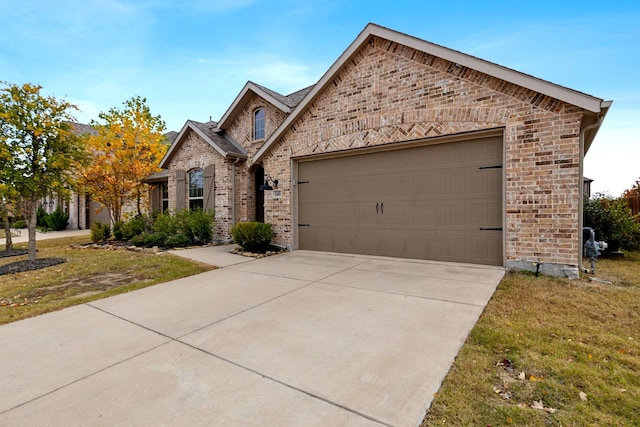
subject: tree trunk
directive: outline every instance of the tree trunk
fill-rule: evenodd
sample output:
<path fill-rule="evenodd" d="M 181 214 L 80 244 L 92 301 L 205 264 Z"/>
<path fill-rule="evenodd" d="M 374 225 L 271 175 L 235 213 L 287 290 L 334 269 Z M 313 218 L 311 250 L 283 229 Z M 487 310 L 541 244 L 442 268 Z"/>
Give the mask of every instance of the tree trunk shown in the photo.
<path fill-rule="evenodd" d="M 28 213 L 27 218 L 29 218 L 28 223 L 28 257 L 29 261 L 36 261 L 36 238 L 37 216 L 37 207 L 38 197 L 32 196 L 28 202 Z"/>
<path fill-rule="evenodd" d="M 3 216 L 4 224 L 4 228 L 6 237 L 5 242 L 5 250 L 8 252 L 12 250 L 13 249 L 13 245 L 11 231 L 8 212 L 7 214 L 6 210 Z"/>

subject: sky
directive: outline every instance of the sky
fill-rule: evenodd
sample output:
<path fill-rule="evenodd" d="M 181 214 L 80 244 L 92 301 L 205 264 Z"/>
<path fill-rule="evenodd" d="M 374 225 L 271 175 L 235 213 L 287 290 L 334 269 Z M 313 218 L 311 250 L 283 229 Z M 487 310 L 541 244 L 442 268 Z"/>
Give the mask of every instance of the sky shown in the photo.
<path fill-rule="evenodd" d="M 640 179 L 640 2 L 629 0 L 590 1 L 559 0 L 461 1 L 283 0 L 0 0 L 0 81 L 18 84 L 29 82 L 43 86 L 42 93 L 74 103 L 82 110 L 74 114 L 79 122 L 88 123 L 113 107 L 122 108 L 123 102 L 137 95 L 145 97 L 152 113 L 163 118 L 169 130 L 179 131 L 187 119 L 202 121 L 219 120 L 249 79 L 285 95 L 317 82 L 370 21 L 374 23 L 514 69 L 614 103 L 585 159 L 584 175 L 594 180 L 591 191 L 617 196 Z"/>

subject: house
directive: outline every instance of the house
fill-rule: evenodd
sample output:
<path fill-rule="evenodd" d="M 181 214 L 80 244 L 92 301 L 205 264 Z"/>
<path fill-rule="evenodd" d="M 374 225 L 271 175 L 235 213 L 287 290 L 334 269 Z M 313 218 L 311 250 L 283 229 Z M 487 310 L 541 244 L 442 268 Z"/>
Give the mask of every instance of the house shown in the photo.
<path fill-rule="evenodd" d="M 102 208 L 101 204 L 91 199 L 90 195 L 73 191 L 69 195 L 53 194 L 43 198 L 41 204 L 46 212 L 50 213 L 58 209 L 69 215 L 68 229 L 87 229 L 96 221 L 108 224 L 110 223 L 110 218 L 107 210 Z M 74 122 L 69 122 L 74 132 L 77 136 L 81 136 L 89 134 L 95 134 L 96 130 L 90 125 Z"/>
<path fill-rule="evenodd" d="M 546 274 L 576 277 L 581 264 L 583 160 L 612 102 L 604 100 L 370 23 L 313 87 L 285 96 L 249 81 L 218 122 L 203 123 L 187 121 L 161 162 L 165 176 L 155 185 L 155 209 L 164 201 L 168 210 L 202 207 L 216 212 L 216 239 L 229 239 L 231 227 L 238 221 L 264 221 L 273 224 L 275 243 L 290 248 L 505 266 L 511 269 L 537 269 Z"/>

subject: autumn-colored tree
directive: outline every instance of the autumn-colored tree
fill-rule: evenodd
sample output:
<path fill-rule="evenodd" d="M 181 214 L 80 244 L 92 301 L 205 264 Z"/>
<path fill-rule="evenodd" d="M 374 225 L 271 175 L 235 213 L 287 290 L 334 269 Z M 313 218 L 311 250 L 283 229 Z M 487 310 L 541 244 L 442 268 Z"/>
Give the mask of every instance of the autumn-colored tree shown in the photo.
<path fill-rule="evenodd" d="M 145 194 L 142 179 L 159 170 L 158 165 L 167 148 L 164 142 L 165 123 L 160 117 L 152 115 L 145 99 L 137 96 L 125 102 L 122 110 L 114 108 L 105 113 L 101 112 L 98 117 L 105 123 L 91 122 L 97 133 L 84 136 L 86 146 L 92 154 L 92 160 L 82 172 L 81 181 L 86 192 L 95 200 L 101 203 L 108 211 L 112 222 L 121 221 L 123 206 L 136 202 L 139 214 L 142 195 Z"/>
<path fill-rule="evenodd" d="M 0 90 L 0 131 L 2 148 L 10 160 L 0 164 L 3 184 L 20 198 L 28 225 L 29 243 L 29 260 L 36 260 L 36 234 L 37 210 L 40 198 L 52 194 L 65 195 L 75 182 L 75 172 L 85 158 L 85 153 L 82 145 L 72 131 L 69 121 L 73 120 L 72 111 L 78 109 L 74 105 L 51 96 L 47 97 L 41 95 L 41 86 L 27 83 L 20 85 L 3 83 L 5 87 Z"/>

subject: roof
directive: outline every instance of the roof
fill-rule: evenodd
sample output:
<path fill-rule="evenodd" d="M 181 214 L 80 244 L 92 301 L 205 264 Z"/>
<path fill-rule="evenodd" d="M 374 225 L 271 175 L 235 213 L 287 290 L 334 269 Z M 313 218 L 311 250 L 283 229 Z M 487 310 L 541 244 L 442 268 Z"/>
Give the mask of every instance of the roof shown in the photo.
<path fill-rule="evenodd" d="M 162 183 L 168 181 L 169 174 L 169 170 L 163 170 L 158 172 L 157 172 L 150 175 L 142 180 L 142 182 L 151 184 L 152 183 Z"/>
<path fill-rule="evenodd" d="M 164 134 L 165 138 L 165 141 L 167 145 L 171 145 L 175 140 L 178 135 L 178 132 L 174 131 L 169 131 Z"/>
<path fill-rule="evenodd" d="M 232 158 L 245 159 L 248 157 L 246 151 L 236 142 L 223 132 L 219 130 L 216 122 L 212 121 L 205 123 L 198 122 L 193 120 L 188 120 L 177 135 L 159 165 L 163 169 L 180 144 L 185 134 L 190 130 L 194 131 L 198 135 L 221 155 L 226 158 Z"/>
<path fill-rule="evenodd" d="M 305 109 L 324 89 L 367 41 L 372 36 L 388 40 L 478 71 L 497 78 L 540 93 L 581 108 L 588 113 L 582 127 L 595 123 L 605 115 L 611 105 L 611 101 L 606 101 L 517 71 L 482 59 L 377 25 L 369 23 L 359 35 L 320 79 L 316 85 L 314 85 L 252 158 L 252 162 L 259 162 L 278 138 L 283 134 Z M 598 129 L 594 128 L 585 132 L 585 153 L 589 147 Z"/>
<path fill-rule="evenodd" d="M 297 91 L 285 96 L 275 91 L 250 81 L 248 81 L 222 117 L 218 125 L 219 129 L 227 129 L 239 114 L 241 114 L 243 108 L 252 96 L 257 95 L 264 99 L 285 113 L 288 114 L 295 108 L 313 87 L 311 86 Z"/>
<path fill-rule="evenodd" d="M 98 132 L 93 126 L 85 124 L 74 122 L 68 122 L 71 126 L 75 134 L 79 136 L 84 135 L 96 135 Z"/>

